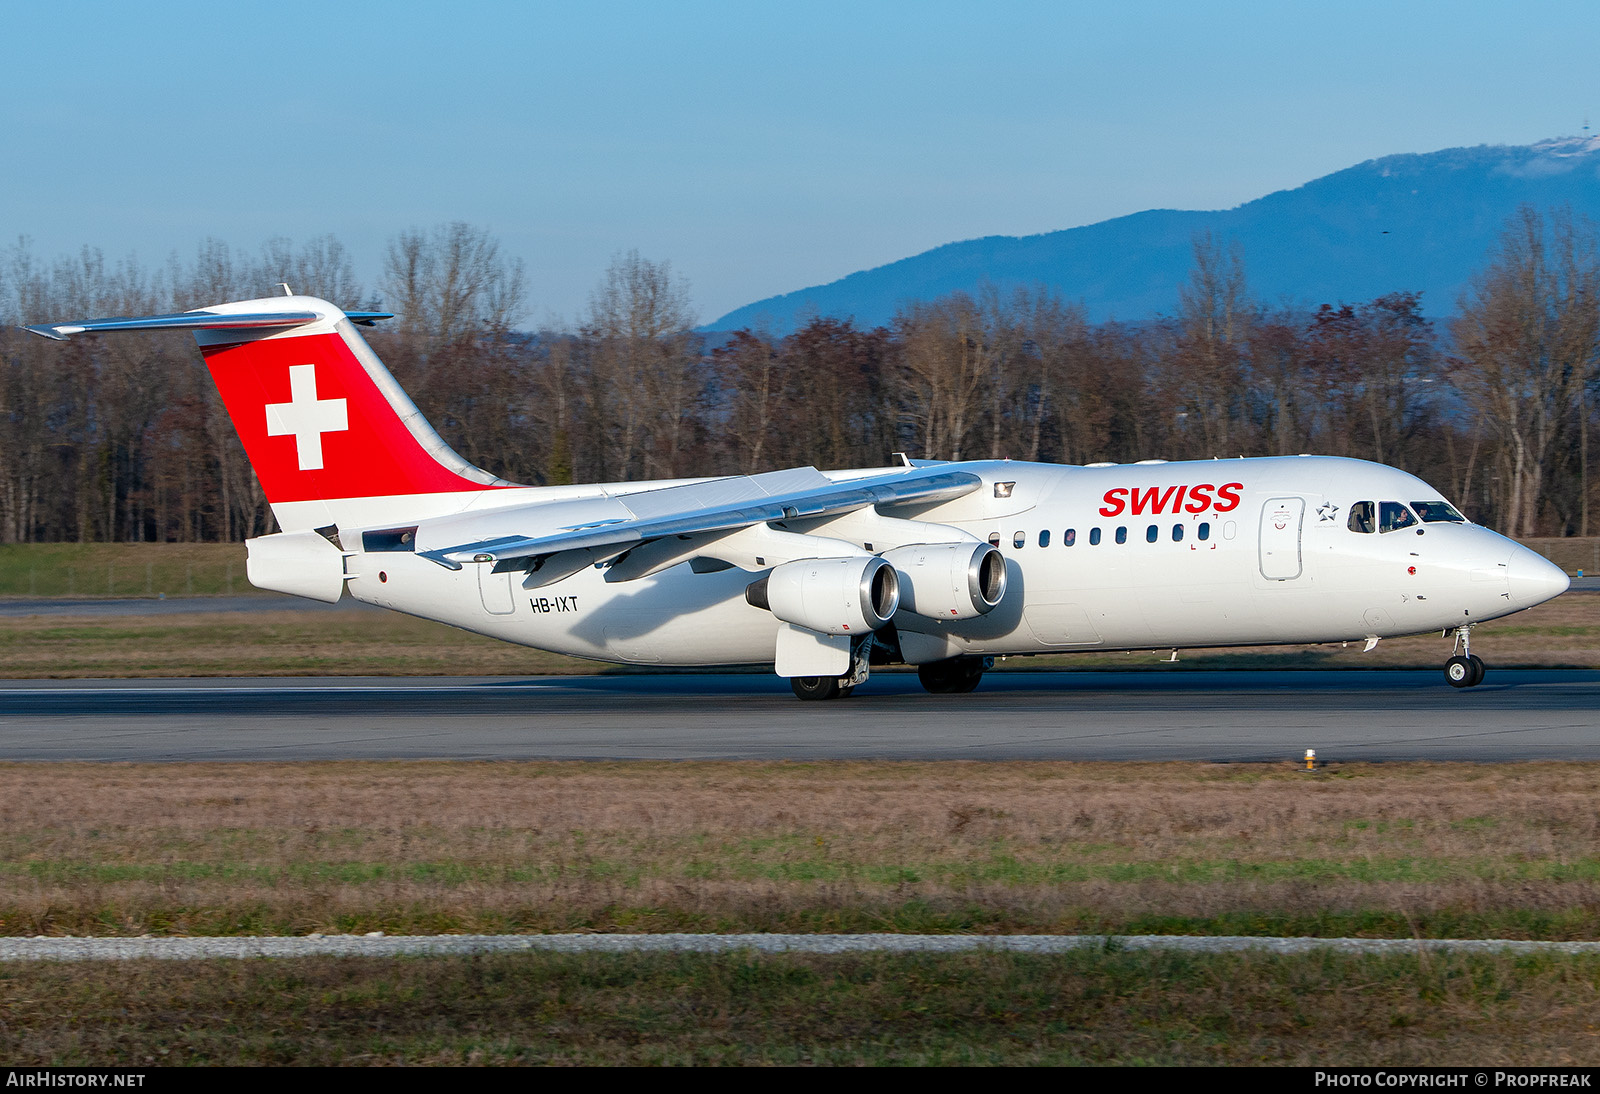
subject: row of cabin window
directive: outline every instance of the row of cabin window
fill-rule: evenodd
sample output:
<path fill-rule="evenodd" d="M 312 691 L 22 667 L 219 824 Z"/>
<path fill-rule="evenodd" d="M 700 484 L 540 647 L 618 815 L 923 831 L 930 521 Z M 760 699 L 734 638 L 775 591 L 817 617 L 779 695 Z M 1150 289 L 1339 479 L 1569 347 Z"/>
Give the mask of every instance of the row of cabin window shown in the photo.
<path fill-rule="evenodd" d="M 1210 522 L 1201 522 L 1196 529 L 1196 538 L 1201 541 L 1209 540 L 1211 531 Z M 1062 546 L 1073 547 L 1078 539 L 1076 529 L 1069 528 L 1063 533 Z M 1146 530 L 1146 542 L 1155 543 L 1160 539 L 1160 526 L 1151 523 Z M 1172 525 L 1171 538 L 1173 542 L 1181 542 L 1185 536 L 1185 525 L 1181 523 Z M 1020 549 L 1026 546 L 1027 532 L 1017 530 L 1012 539 L 1014 549 Z M 1102 537 L 1102 528 L 1094 527 L 1089 530 L 1088 541 L 1089 545 L 1100 545 Z M 1128 536 L 1128 527 L 1120 526 L 1115 529 L 1114 537 L 1116 544 L 1126 544 Z M 1043 549 L 1051 544 L 1051 531 L 1042 529 L 1038 534 L 1038 546 Z M 1000 545 L 1000 533 L 992 533 L 988 541 L 995 546 Z"/>

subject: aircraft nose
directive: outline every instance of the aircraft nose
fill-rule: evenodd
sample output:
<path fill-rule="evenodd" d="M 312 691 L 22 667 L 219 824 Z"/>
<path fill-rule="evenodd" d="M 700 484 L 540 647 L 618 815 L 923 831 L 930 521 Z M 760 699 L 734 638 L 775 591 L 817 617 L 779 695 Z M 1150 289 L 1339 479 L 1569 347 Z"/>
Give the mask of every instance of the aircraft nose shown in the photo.
<path fill-rule="evenodd" d="M 1558 596 L 1569 588 L 1570 580 L 1565 572 L 1532 550 L 1518 546 L 1509 559 L 1507 574 L 1512 601 L 1523 607 L 1530 607 Z"/>

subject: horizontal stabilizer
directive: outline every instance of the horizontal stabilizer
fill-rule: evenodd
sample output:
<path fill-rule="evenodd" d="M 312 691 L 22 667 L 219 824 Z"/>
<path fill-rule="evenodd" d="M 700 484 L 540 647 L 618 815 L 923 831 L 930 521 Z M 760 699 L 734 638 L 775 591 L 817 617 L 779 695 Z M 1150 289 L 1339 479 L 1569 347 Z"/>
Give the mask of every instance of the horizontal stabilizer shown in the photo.
<path fill-rule="evenodd" d="M 90 333 L 111 333 L 159 330 L 239 330 L 288 329 L 314 322 L 323 317 L 313 311 L 282 311 L 258 313 L 222 313 L 206 311 L 190 312 L 139 317 L 117 317 L 49 325 L 34 325 L 23 327 L 27 331 L 53 340 L 64 341 L 75 335 Z M 392 313 L 372 312 L 346 312 L 344 316 L 354 322 L 369 325 L 376 320 L 392 318 Z"/>

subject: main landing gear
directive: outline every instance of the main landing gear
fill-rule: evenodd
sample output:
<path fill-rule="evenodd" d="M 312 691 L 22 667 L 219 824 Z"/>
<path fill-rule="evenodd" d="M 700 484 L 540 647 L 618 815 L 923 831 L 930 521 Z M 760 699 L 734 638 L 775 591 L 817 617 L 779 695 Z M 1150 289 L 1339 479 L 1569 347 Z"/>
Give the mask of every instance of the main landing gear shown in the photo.
<path fill-rule="evenodd" d="M 962 694 L 971 692 L 977 687 L 984 673 L 993 663 L 993 657 L 958 657 L 917 666 L 920 683 L 928 692 L 936 694 Z"/>
<path fill-rule="evenodd" d="M 866 681 L 870 673 L 872 647 L 870 639 L 853 650 L 850 674 L 843 677 L 829 677 L 807 676 L 791 677 L 791 687 L 796 697 L 804 701 L 821 701 L 848 697 L 858 685 Z"/>
<path fill-rule="evenodd" d="M 993 665 L 993 658 L 968 656 L 948 659 L 918 666 L 918 677 L 924 689 L 933 694 L 962 694 L 971 692 L 977 687 L 985 671 Z M 790 677 L 791 687 L 797 698 L 807 701 L 822 701 L 848 697 L 857 685 L 867 680 L 869 665 L 868 658 L 863 656 L 855 660 L 851 675 L 843 677 Z"/>
<path fill-rule="evenodd" d="M 847 697 L 854 689 L 854 685 L 847 685 L 843 683 L 844 678 L 810 676 L 812 677 L 791 677 L 791 688 L 798 699 L 809 701 L 819 701 Z"/>
<path fill-rule="evenodd" d="M 1459 626 L 1455 632 L 1455 643 L 1452 656 L 1446 661 L 1444 668 L 1445 677 L 1450 685 L 1457 688 L 1467 688 L 1476 686 L 1482 682 L 1486 673 L 1486 666 L 1482 659 L 1470 653 L 1470 632 L 1472 624 Z"/>

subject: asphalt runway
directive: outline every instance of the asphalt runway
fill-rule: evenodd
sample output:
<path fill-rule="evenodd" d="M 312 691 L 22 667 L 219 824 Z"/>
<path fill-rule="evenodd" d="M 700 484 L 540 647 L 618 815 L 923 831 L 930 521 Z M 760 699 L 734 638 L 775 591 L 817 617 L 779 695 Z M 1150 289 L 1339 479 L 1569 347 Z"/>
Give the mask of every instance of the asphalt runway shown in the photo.
<path fill-rule="evenodd" d="M 1322 761 L 1600 760 L 1600 671 L 1493 670 L 1484 685 L 1461 692 L 1446 686 L 1439 671 L 1192 671 L 992 673 L 971 696 L 928 696 L 909 673 L 879 673 L 847 700 L 801 704 L 782 681 L 764 674 L 632 675 L 524 678 L 262 679 L 141 681 L 14 681 L 0 687 L 0 759 L 126 761 L 388 759 L 866 759 L 1294 761 L 1312 747 Z"/>

